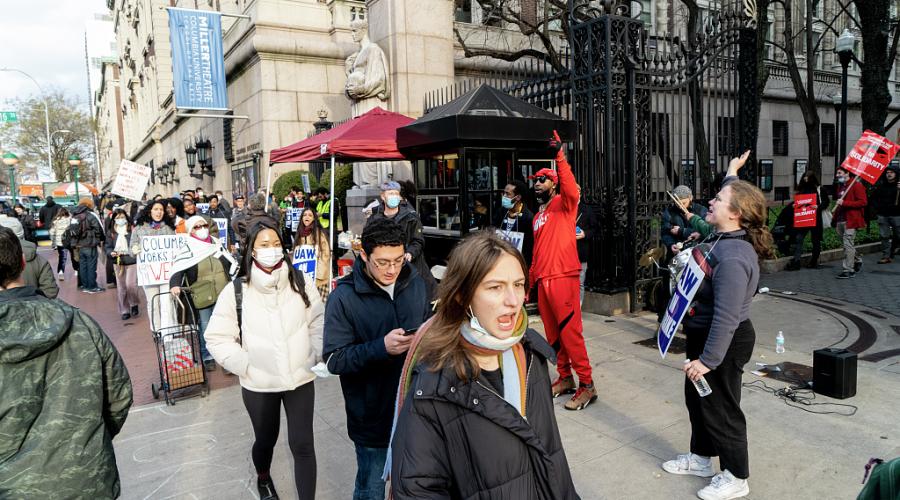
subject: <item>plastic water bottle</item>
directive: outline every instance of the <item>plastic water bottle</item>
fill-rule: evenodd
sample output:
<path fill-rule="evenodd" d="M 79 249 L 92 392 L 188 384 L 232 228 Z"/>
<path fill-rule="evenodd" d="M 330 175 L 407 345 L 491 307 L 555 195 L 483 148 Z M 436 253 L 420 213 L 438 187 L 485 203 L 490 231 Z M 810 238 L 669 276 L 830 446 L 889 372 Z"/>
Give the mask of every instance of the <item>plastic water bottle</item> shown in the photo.
<path fill-rule="evenodd" d="M 705 397 L 712 393 L 711 387 L 710 387 L 705 379 L 702 375 L 698 380 L 692 382 L 701 397 Z M 691 360 L 685 359 L 683 364 L 687 365 Z"/>
<path fill-rule="evenodd" d="M 785 339 L 782 331 L 779 331 L 776 337 L 776 343 L 775 352 L 778 354 L 783 354 L 785 351 L 784 345 Z"/>

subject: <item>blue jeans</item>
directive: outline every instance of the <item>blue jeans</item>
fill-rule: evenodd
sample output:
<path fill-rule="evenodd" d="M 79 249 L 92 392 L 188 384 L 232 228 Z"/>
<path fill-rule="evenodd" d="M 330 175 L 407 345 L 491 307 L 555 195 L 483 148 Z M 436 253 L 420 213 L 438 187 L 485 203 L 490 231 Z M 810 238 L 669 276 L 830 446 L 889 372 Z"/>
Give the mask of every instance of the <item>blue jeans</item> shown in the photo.
<path fill-rule="evenodd" d="M 370 448 L 361 446 L 355 444 L 358 470 L 357 471 L 353 500 L 384 500 L 385 482 L 381 479 L 387 456 L 387 448 Z"/>
<path fill-rule="evenodd" d="M 97 273 L 98 251 L 96 247 L 81 247 L 79 250 L 79 280 L 84 289 L 90 290 L 98 288 L 96 279 Z"/>
<path fill-rule="evenodd" d="M 215 307 L 211 306 L 197 311 L 198 317 L 197 317 L 200 336 L 200 346 L 202 361 L 208 361 L 213 360 L 212 356 L 207 350 L 205 338 L 205 330 L 206 330 L 212 315 L 214 308 Z"/>

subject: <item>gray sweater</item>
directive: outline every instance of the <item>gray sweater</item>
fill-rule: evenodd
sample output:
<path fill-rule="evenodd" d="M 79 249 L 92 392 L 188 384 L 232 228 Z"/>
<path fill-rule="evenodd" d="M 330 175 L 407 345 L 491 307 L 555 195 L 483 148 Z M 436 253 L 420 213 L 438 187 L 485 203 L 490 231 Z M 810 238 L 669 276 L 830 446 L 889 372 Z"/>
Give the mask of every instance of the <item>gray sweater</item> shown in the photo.
<path fill-rule="evenodd" d="M 709 368 L 714 370 L 722 361 L 730 345 L 736 329 L 740 323 L 750 318 L 750 306 L 758 285 L 759 277 L 759 269 L 758 256 L 750 243 L 742 238 L 747 232 L 740 230 L 729 233 L 724 233 L 710 253 L 710 260 L 713 265 L 711 276 L 707 276 L 694 298 L 694 312 L 692 316 L 687 316 L 684 323 L 686 328 L 708 330 L 709 334 L 700 361 Z M 715 242 L 718 235 L 713 235 L 710 242 Z"/>

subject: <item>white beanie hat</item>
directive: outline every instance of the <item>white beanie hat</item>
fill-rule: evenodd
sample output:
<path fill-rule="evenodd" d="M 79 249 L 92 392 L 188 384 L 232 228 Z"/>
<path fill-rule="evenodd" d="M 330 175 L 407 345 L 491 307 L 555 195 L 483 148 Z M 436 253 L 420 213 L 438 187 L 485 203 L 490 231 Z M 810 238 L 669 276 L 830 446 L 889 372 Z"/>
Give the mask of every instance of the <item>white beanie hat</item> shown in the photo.
<path fill-rule="evenodd" d="M 6 227 L 12 230 L 16 236 L 20 240 L 24 239 L 25 234 L 24 229 L 21 223 L 18 219 L 11 217 L 5 216 L 0 218 L 0 226 Z"/>
<path fill-rule="evenodd" d="M 187 219 L 185 223 L 185 228 L 188 234 L 190 234 L 196 224 L 203 223 L 207 222 L 203 217 L 198 215 L 194 215 Z"/>

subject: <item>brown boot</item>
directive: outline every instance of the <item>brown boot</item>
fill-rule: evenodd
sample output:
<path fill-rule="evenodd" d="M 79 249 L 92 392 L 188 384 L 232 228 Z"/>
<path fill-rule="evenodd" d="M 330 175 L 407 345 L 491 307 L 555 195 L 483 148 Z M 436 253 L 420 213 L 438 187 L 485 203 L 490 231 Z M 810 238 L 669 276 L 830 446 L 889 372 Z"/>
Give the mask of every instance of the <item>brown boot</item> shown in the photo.
<path fill-rule="evenodd" d="M 573 377 L 569 376 L 570 377 L 560 377 L 551 385 L 552 395 L 553 398 L 557 398 L 561 395 L 575 393 L 576 385 Z"/>
<path fill-rule="evenodd" d="M 565 409 L 574 411 L 581 410 L 585 408 L 597 399 L 596 391 L 593 384 L 589 385 L 580 385 L 571 400 L 564 404 Z"/>

